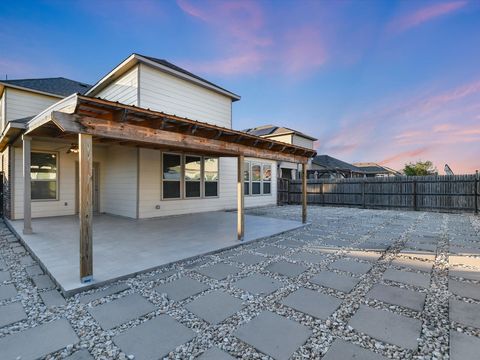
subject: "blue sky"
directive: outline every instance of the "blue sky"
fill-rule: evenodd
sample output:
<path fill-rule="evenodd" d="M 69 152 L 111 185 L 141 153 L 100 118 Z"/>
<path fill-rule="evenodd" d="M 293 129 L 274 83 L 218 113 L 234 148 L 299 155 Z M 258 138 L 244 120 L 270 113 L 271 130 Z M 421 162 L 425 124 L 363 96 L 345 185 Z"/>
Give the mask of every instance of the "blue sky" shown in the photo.
<path fill-rule="evenodd" d="M 270 123 L 296 128 L 320 139 L 316 144 L 318 151 L 349 161 L 378 161 L 398 169 L 406 162 L 431 159 L 440 170 L 446 162 L 457 172 L 471 172 L 480 167 L 480 0 L 438 1 L 196 1 L 191 0 L 85 1 L 5 1 L 0 2 L 0 77 L 19 78 L 61 76 L 93 83 L 131 53 L 136 52 L 169 60 L 241 95 L 242 100 L 234 104 L 234 127 L 240 129 Z"/>

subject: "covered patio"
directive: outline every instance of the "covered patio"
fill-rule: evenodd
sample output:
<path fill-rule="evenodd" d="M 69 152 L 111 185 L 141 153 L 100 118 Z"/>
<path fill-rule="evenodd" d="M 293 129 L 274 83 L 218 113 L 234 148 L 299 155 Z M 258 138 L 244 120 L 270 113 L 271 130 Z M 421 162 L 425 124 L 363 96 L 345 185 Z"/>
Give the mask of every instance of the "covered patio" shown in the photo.
<path fill-rule="evenodd" d="M 30 234 L 22 234 L 23 220 L 9 221 L 9 225 L 20 235 L 26 245 L 67 296 L 94 286 L 99 286 L 117 279 L 148 271 L 170 263 L 214 252 L 241 244 L 236 238 L 236 212 L 207 212 L 196 214 L 137 220 L 108 215 L 95 216 L 93 220 L 93 266 L 95 270 L 94 283 L 82 283 L 78 277 L 80 266 L 78 259 L 78 250 L 79 236 L 78 232 L 79 220 L 77 216 L 70 216 L 34 219 L 31 223 L 36 232 Z M 304 225 L 300 222 L 259 216 L 245 215 L 245 230 L 244 243 L 298 228 Z"/>
<path fill-rule="evenodd" d="M 269 219 L 245 216 L 244 162 L 246 157 L 278 161 L 287 161 L 303 164 L 303 192 L 302 223 L 307 222 L 306 179 L 306 166 L 309 159 L 316 154 L 314 150 L 259 137 L 242 132 L 151 110 L 100 99 L 75 94 L 55 104 L 29 121 L 25 126 L 21 139 L 23 159 L 23 221 L 12 221 L 12 226 L 66 292 L 90 285 L 97 286 L 105 281 L 142 271 L 174 261 L 202 254 L 294 228 L 301 224 Z M 236 213 L 201 214 L 176 218 L 145 220 L 140 220 L 138 195 L 135 214 L 132 219 L 107 216 L 94 217 L 94 145 L 107 146 L 117 146 L 231 158 L 236 158 Z M 32 220 L 31 180 L 29 174 L 31 170 L 32 138 L 72 143 L 72 152 L 78 153 L 77 216 Z M 16 142 L 20 135 L 5 133 L 0 145 Z M 190 213 L 198 213 L 201 209 L 191 209 Z M 137 183 L 137 196 L 141 186 Z M 137 167 L 137 178 L 141 174 Z"/>

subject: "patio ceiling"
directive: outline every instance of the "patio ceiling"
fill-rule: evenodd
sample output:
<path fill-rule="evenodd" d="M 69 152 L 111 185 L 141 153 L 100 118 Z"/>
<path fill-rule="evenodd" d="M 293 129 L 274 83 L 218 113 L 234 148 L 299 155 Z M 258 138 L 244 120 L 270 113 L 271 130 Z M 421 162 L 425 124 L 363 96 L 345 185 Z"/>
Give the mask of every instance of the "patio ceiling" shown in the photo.
<path fill-rule="evenodd" d="M 239 131 L 152 110 L 126 105 L 116 102 L 79 95 L 67 99 L 63 108 L 58 107 L 36 117 L 27 127 L 26 134 L 34 136 L 50 136 L 68 138 L 73 138 L 80 133 L 92 135 L 94 141 L 107 144 L 131 145 L 142 147 L 149 147 L 168 150 L 184 150 L 224 156 L 236 156 L 241 155 L 273 160 L 306 163 L 309 159 L 317 154 L 314 150 L 252 135 Z"/>

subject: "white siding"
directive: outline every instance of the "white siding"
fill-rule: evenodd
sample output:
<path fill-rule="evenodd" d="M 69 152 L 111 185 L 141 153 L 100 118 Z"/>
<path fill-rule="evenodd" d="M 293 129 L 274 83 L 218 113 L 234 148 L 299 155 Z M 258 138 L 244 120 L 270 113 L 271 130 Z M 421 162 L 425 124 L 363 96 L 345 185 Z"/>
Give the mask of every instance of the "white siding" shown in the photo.
<path fill-rule="evenodd" d="M 299 146 L 305 147 L 306 148 L 313 149 L 314 145 L 314 142 L 311 140 L 298 135 L 294 135 L 293 138 L 293 144 Z"/>
<path fill-rule="evenodd" d="M 139 79 L 140 93 L 139 106 L 143 108 L 148 108 L 158 111 L 162 111 L 166 113 L 201 121 L 224 127 L 231 128 L 231 118 L 232 100 L 228 97 L 198 85 L 194 84 L 171 75 L 141 64 Z"/>
<path fill-rule="evenodd" d="M 59 98 L 16 89 L 10 88 L 5 88 L 5 99 L 6 115 L 5 117 L 7 122 L 13 120 L 36 115 L 61 99 Z"/>
<path fill-rule="evenodd" d="M 103 209 L 107 213 L 134 218 L 138 217 L 137 216 L 137 149 L 133 147 L 119 146 L 112 146 L 107 149 L 105 166 L 103 171 L 104 175 L 104 185 L 103 193 L 104 205 Z"/>
<path fill-rule="evenodd" d="M 286 135 L 283 135 L 268 137 L 268 139 L 282 142 L 290 144 L 292 144 L 292 135 L 290 134 Z"/>
<path fill-rule="evenodd" d="M 139 218 L 146 218 L 157 217 L 161 216 L 185 214 L 199 212 L 224 210 L 236 208 L 236 200 L 237 162 L 236 158 L 220 158 L 219 165 L 220 170 L 219 177 L 219 196 L 215 198 L 189 199 L 175 200 L 161 200 L 161 152 L 158 150 L 144 149 L 140 149 L 139 205 Z M 276 169 L 275 162 L 262 160 L 263 163 L 270 163 L 272 166 L 272 191 L 270 195 L 250 196 L 245 196 L 245 206 L 250 207 L 270 205 L 276 205 Z M 159 204 L 160 208 L 156 209 Z"/>
<path fill-rule="evenodd" d="M 112 101 L 117 101 L 124 104 L 129 105 L 133 105 L 138 106 L 138 66 L 136 66 L 133 68 L 95 95 L 97 97 Z"/>

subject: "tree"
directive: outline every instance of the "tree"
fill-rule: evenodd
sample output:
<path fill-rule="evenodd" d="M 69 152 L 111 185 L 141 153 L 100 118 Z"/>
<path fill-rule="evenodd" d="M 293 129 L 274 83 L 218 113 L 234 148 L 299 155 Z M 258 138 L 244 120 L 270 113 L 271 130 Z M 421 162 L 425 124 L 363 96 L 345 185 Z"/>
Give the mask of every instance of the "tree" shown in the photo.
<path fill-rule="evenodd" d="M 432 162 L 427 160 L 428 161 L 418 161 L 415 163 L 409 162 L 411 163 L 405 164 L 403 171 L 403 173 L 408 176 L 421 176 L 434 175 L 438 173 L 438 171 L 436 167 L 435 168 Z"/>

